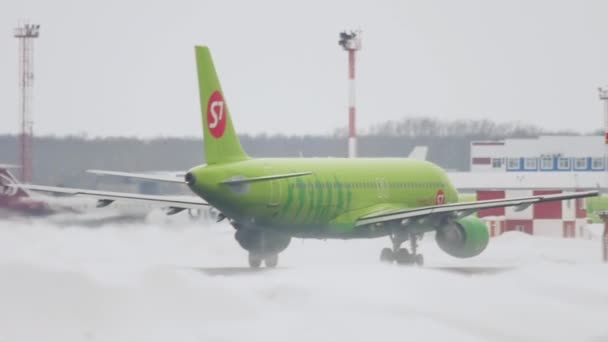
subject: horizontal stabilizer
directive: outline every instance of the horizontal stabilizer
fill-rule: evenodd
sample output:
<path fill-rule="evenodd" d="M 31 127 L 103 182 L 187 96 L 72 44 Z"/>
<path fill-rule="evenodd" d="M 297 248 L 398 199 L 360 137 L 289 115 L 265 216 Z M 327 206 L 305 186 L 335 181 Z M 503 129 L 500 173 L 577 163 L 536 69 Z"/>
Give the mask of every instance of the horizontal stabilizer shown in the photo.
<path fill-rule="evenodd" d="M 88 170 L 85 172 L 101 176 L 113 176 L 120 177 L 141 179 L 154 181 L 176 183 L 186 183 L 183 177 L 184 173 L 181 172 L 179 173 L 164 175 L 148 173 L 139 173 L 119 172 L 115 171 L 95 170 Z"/>
<path fill-rule="evenodd" d="M 298 173 L 280 174 L 257 177 L 247 178 L 232 179 L 225 181 L 221 182 L 222 184 L 231 185 L 235 185 L 239 184 L 266 181 L 288 178 L 306 176 L 312 174 L 312 172 L 300 172 Z"/>

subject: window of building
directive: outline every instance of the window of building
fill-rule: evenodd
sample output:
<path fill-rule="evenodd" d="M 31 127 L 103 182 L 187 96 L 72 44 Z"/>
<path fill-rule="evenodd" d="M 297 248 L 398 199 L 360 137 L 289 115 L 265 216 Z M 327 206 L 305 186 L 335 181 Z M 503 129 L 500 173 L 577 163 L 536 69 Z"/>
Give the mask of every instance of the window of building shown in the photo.
<path fill-rule="evenodd" d="M 559 158 L 558 161 L 558 169 L 563 170 L 571 169 L 570 168 L 570 159 L 568 158 Z"/>
<path fill-rule="evenodd" d="M 603 158 L 592 158 L 592 169 L 596 170 L 605 168 L 604 167 L 604 162 Z"/>
<path fill-rule="evenodd" d="M 498 158 L 494 158 L 492 161 L 492 167 L 495 168 L 501 168 L 502 166 L 502 159 Z"/>
<path fill-rule="evenodd" d="M 553 158 L 551 157 L 542 157 L 541 160 L 541 169 L 544 170 L 549 170 L 553 169 Z"/>
<path fill-rule="evenodd" d="M 587 158 L 576 158 L 575 161 L 575 169 L 583 170 L 588 168 L 587 167 L 588 161 L 587 163 Z"/>
<path fill-rule="evenodd" d="M 527 170 L 536 170 L 537 168 L 537 159 L 535 158 L 527 158 L 525 159 L 524 168 Z"/>
<path fill-rule="evenodd" d="M 508 169 L 520 169 L 520 159 L 518 158 L 509 158 L 507 163 Z"/>

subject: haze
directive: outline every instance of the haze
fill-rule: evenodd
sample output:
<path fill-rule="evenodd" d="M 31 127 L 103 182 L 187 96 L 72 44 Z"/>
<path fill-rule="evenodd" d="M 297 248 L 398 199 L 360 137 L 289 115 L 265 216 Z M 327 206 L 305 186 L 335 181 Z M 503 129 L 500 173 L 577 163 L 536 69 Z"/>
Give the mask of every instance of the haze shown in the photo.
<path fill-rule="evenodd" d="M 139 1 L 24 1 L 4 0 L 0 14 L 0 82 L 2 123 L 0 133 L 18 133 L 17 100 L 17 43 L 11 32 L 22 17 L 41 25 L 41 34 L 35 45 L 35 134 L 107 136 L 197 136 L 201 135 L 193 46 L 198 43 L 211 46 L 238 133 L 324 134 L 347 124 L 347 55 L 337 44 L 339 30 L 353 28 L 363 29 L 363 49 L 358 57 L 358 127 L 406 116 L 429 116 L 447 120 L 485 118 L 501 122 L 521 121 L 553 130 L 570 129 L 585 133 L 602 127 L 601 107 L 596 88 L 608 81 L 608 46 L 606 42 L 608 1 L 330 1 L 183 1 L 161 2 Z"/>

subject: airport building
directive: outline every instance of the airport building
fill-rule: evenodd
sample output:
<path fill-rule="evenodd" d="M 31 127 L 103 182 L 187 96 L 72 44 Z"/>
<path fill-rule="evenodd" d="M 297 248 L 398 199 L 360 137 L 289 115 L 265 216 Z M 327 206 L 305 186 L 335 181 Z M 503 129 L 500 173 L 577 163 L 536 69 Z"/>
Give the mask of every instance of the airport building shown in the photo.
<path fill-rule="evenodd" d="M 498 141 L 477 141 L 471 142 L 471 149 L 470 172 L 598 172 L 606 171 L 604 136 L 540 136 L 539 138 L 521 139 L 509 139 Z"/>
<path fill-rule="evenodd" d="M 491 236 L 496 236 L 507 231 L 519 231 L 534 235 L 569 238 L 586 237 L 587 215 L 585 199 L 574 199 L 562 201 L 541 203 L 522 208 L 513 207 L 485 209 L 478 212 L 478 216 L 486 222 Z M 561 190 L 481 190 L 477 192 L 477 200 L 486 200 L 556 194 L 562 193 Z"/>
<path fill-rule="evenodd" d="M 542 136 L 538 138 L 522 139 L 509 139 L 498 141 L 475 141 L 471 143 L 470 172 L 452 173 L 451 177 L 457 188 L 461 191 L 475 192 L 478 200 L 487 200 L 553 194 L 606 188 L 608 184 L 608 177 L 606 165 L 604 136 Z M 485 220 L 491 235 L 495 236 L 507 231 L 521 231 L 529 234 L 570 238 L 586 236 L 587 214 L 585 199 L 543 203 L 521 208 L 498 208 L 483 210 L 477 214 Z"/>

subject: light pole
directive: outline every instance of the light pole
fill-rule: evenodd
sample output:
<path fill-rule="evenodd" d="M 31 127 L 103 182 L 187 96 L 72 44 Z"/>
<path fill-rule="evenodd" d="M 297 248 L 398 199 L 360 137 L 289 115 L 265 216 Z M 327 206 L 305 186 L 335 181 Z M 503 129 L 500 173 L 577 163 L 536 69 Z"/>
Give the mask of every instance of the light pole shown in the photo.
<path fill-rule="evenodd" d="M 348 157 L 353 158 L 357 156 L 356 127 L 356 102 L 355 98 L 356 94 L 355 87 L 355 83 L 356 75 L 355 71 L 356 67 L 356 52 L 361 50 L 361 30 L 348 32 L 346 31 L 341 32 L 339 36 L 339 44 L 344 50 L 348 52 L 348 71 L 349 93 L 349 103 L 348 101 L 349 109 L 349 123 L 348 127 L 349 131 L 348 150 Z"/>

